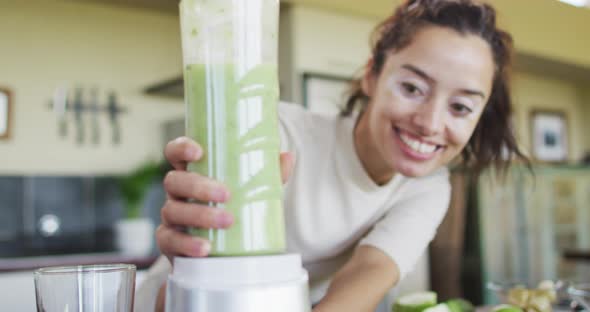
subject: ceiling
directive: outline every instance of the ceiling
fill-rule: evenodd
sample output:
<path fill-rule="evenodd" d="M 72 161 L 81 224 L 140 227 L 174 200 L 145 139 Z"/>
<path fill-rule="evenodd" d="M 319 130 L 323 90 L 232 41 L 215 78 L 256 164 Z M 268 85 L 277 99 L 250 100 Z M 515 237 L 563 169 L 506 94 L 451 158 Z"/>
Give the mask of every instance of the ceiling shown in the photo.
<path fill-rule="evenodd" d="M 393 9 L 394 5 L 402 0 L 370 0 L 366 1 L 352 0 L 281 0 L 281 2 L 299 4 L 324 8 L 332 10 L 353 13 L 360 15 L 376 17 L 382 17 L 391 13 L 383 8 L 389 8 Z M 115 5 L 156 10 L 162 12 L 167 12 L 171 14 L 177 14 L 179 0 L 72 0 L 70 1 L 91 2 L 96 2 Z"/>
<path fill-rule="evenodd" d="M 403 0 L 368 0 L 364 1 L 354 0 L 281 0 L 281 2 L 308 5 L 318 7 L 322 7 L 327 9 L 352 13 L 359 15 L 378 17 L 383 17 L 388 15 L 395 5 L 400 3 Z M 74 1 L 97 2 L 130 7 L 151 9 L 172 14 L 177 14 L 179 0 L 70 0 Z M 584 2 L 586 6 L 590 8 L 590 0 L 559 0 L 563 2 L 581 3 Z M 493 2 L 495 0 L 489 0 Z"/>

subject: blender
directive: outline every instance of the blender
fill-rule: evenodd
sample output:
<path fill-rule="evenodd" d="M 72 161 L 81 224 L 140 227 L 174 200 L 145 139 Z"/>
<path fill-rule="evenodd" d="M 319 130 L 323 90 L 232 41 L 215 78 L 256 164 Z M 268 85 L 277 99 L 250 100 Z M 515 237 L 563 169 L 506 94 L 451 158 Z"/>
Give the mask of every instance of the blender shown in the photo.
<path fill-rule="evenodd" d="M 277 109 L 279 94 L 277 55 L 278 39 L 279 0 L 181 0 L 180 7 L 186 113 L 186 134 L 201 145 L 204 155 L 200 161 L 189 164 L 188 170 L 224 183 L 231 193 L 231 199 L 225 203 L 199 203 L 230 211 L 234 217 L 234 223 L 229 229 L 189 229 L 190 234 L 208 239 L 212 243 L 208 258 L 175 258 L 172 273 L 168 276 L 166 312 L 201 312 L 205 311 L 224 312 L 263 312 L 267 311 L 310 312 L 308 278 L 299 254 L 286 254 L 285 231 L 282 201 L 282 188 L 279 158 L 280 148 Z"/>

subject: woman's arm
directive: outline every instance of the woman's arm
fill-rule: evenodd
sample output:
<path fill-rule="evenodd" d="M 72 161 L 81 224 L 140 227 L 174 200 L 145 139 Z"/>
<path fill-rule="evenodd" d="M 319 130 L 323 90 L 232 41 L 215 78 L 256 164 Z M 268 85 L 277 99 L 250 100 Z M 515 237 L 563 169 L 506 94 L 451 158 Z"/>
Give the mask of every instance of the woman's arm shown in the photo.
<path fill-rule="evenodd" d="M 314 309 L 313 312 L 373 312 L 387 292 L 399 281 L 399 271 L 397 265 L 390 257 L 380 250 L 374 247 L 364 245 L 358 247 L 351 258 L 335 275 L 331 283 L 326 295 Z"/>

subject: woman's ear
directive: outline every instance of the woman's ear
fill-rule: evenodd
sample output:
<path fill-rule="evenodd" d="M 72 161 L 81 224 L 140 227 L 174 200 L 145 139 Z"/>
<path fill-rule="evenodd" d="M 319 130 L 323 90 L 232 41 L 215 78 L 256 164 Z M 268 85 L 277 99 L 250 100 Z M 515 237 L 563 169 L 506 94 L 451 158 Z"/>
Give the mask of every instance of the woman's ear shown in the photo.
<path fill-rule="evenodd" d="M 373 95 L 374 91 L 376 82 L 376 78 L 374 74 L 373 73 L 373 68 L 374 62 L 373 58 L 370 58 L 365 66 L 364 71 L 364 73 L 361 82 L 361 86 L 362 90 L 366 96 L 367 95 L 370 99 Z"/>

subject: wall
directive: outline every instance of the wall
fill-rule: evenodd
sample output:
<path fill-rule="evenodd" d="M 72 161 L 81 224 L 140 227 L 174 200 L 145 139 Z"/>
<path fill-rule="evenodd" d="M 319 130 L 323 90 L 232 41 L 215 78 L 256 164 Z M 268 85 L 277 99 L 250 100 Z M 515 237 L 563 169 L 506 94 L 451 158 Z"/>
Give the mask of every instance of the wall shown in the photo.
<path fill-rule="evenodd" d="M 579 91 L 580 89 L 580 91 L 579 95 L 581 99 L 581 105 L 583 109 L 583 115 L 586 116 L 590 116 L 590 82 L 587 83 L 583 85 L 580 85 Z M 583 136 L 585 149 L 590 152 L 590 136 L 586 135 Z M 585 121 L 584 124 L 586 124 Z"/>
<path fill-rule="evenodd" d="M 174 16 L 146 11 L 61 0 L 39 0 L 17 1 L 3 1 L 0 5 L 0 45 L 2 49 L 0 60 L 0 85 L 11 88 L 13 92 L 12 137 L 7 141 L 0 141 L 0 174 L 111 173 L 126 171 L 148 159 L 156 159 L 161 157 L 160 123 L 164 120 L 183 115 L 182 101 L 144 96 L 142 91 L 148 84 L 181 74 L 181 57 L 178 18 Z M 49 110 L 48 105 L 55 88 L 67 81 L 72 86 L 97 87 L 103 92 L 114 90 L 118 95 L 120 102 L 127 107 L 129 112 L 121 116 L 122 142 L 121 146 L 114 146 L 109 142 L 110 130 L 106 116 L 100 116 L 102 143 L 98 146 L 87 144 L 79 146 L 74 143 L 72 115 L 68 116 L 70 134 L 66 139 L 59 138 L 56 116 Z M 100 103 L 106 102 L 103 96 Z"/>
<path fill-rule="evenodd" d="M 378 21 L 377 19 L 340 14 L 303 6 L 292 6 L 291 11 L 291 40 L 293 48 L 292 55 L 292 69 L 291 75 L 292 100 L 298 103 L 302 103 L 302 75 L 306 72 L 327 74 L 344 77 L 352 77 L 355 72 L 361 68 L 369 57 L 369 36 Z"/>
<path fill-rule="evenodd" d="M 516 47 L 519 51 L 584 67 L 590 70 L 590 40 L 584 39 L 590 36 L 587 32 L 590 28 L 590 9 L 584 8 L 579 8 L 554 0 L 515 1 L 511 0 L 490 0 L 489 2 L 499 11 L 499 22 L 510 31 L 515 40 Z"/>
<path fill-rule="evenodd" d="M 569 161 L 575 161 L 580 160 L 589 146 L 584 134 L 588 126 L 584 119 L 587 114 L 582 97 L 580 96 L 581 86 L 573 82 L 548 76 L 544 76 L 524 72 L 520 72 L 515 76 L 514 83 L 514 97 L 515 121 L 521 145 L 530 150 L 531 146 L 531 130 L 530 126 L 531 118 L 531 112 L 534 110 L 542 110 L 559 111 L 564 113 L 568 122 L 569 142 Z"/>
<path fill-rule="evenodd" d="M 520 52 L 526 53 L 561 61 L 583 67 L 590 68 L 590 40 L 582 40 L 583 36 L 589 37 L 585 33 L 590 27 L 590 9 L 577 8 L 555 0 L 525 0 L 521 1 L 509 0 L 486 0 L 497 9 L 500 23 L 509 29 L 516 41 L 516 45 Z M 321 8 L 333 11 L 338 11 L 348 15 L 363 16 L 380 20 L 390 15 L 395 7 L 403 1 L 399 0 L 373 0 L 369 1 L 349 0 L 284 0 L 290 3 Z"/>

